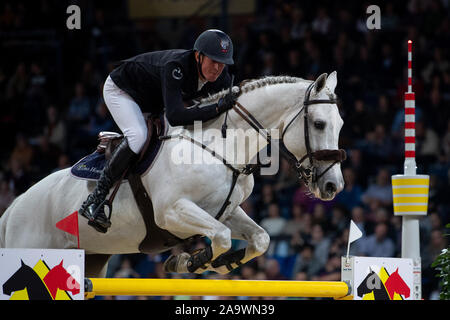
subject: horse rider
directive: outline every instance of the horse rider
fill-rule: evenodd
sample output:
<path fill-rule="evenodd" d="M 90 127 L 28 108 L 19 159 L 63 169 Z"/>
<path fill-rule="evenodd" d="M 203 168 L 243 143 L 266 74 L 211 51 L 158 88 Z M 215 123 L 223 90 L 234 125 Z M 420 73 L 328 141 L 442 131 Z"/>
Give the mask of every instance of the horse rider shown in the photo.
<path fill-rule="evenodd" d="M 111 158 L 107 161 L 94 190 L 83 203 L 78 212 L 89 219 L 89 224 L 100 232 L 106 232 L 111 223 L 105 213 L 105 199 L 110 189 L 141 151 L 147 139 L 147 126 L 142 112 L 148 112 L 154 115 L 161 115 L 165 110 L 165 116 L 171 126 L 191 125 L 196 121 L 205 121 L 215 118 L 232 107 L 236 99 L 235 95 L 230 94 L 213 104 L 201 107 L 193 106 L 187 109 L 183 102 L 230 87 L 231 81 L 228 66 L 234 64 L 233 57 L 233 45 L 229 35 L 217 29 L 210 29 L 201 33 L 195 42 L 193 49 L 188 50 L 176 49 L 144 53 L 122 61 L 120 65 L 114 69 L 106 79 L 103 90 L 104 100 L 114 120 L 124 135 L 124 139 L 113 152 Z"/>

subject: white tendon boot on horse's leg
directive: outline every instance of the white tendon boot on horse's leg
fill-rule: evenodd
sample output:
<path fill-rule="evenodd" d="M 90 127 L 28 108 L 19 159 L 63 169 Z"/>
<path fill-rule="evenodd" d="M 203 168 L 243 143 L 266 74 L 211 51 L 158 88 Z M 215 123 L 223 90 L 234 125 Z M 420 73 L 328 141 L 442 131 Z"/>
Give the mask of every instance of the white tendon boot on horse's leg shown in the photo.
<path fill-rule="evenodd" d="M 202 261 L 202 265 L 210 262 L 231 248 L 231 232 L 229 228 L 214 218 L 208 213 L 191 201 L 184 199 L 178 199 L 163 215 L 156 215 L 156 223 L 162 228 L 167 230 L 175 235 L 183 238 L 195 235 L 203 235 L 207 237 L 211 240 L 211 247 L 196 256 Z M 195 255 L 191 256 L 185 252 L 176 256 L 172 256 L 168 258 L 165 264 L 165 270 L 171 272 L 177 272 L 181 273 L 194 272 L 199 268 L 192 269 L 190 265 Z"/>
<path fill-rule="evenodd" d="M 216 273 L 225 274 L 238 267 L 239 265 L 244 264 L 252 259 L 265 253 L 270 243 L 270 238 L 267 232 L 250 218 L 239 205 L 229 216 L 223 223 L 232 231 L 231 237 L 234 239 L 244 240 L 248 242 L 247 246 L 243 255 L 242 252 L 236 251 L 234 253 L 230 252 L 229 258 L 219 259 L 229 264 L 214 268 L 211 264 L 207 270 L 218 272 Z"/>

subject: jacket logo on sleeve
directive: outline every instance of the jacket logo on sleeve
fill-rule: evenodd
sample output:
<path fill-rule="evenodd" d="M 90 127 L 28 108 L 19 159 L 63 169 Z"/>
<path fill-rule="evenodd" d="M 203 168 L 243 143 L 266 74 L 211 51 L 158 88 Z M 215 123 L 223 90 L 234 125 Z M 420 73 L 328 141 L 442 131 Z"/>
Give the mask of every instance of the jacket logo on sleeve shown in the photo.
<path fill-rule="evenodd" d="M 173 69 L 172 74 L 173 78 L 177 80 L 178 80 L 182 79 L 183 75 L 183 74 L 180 67 L 176 67 L 178 68 Z"/>

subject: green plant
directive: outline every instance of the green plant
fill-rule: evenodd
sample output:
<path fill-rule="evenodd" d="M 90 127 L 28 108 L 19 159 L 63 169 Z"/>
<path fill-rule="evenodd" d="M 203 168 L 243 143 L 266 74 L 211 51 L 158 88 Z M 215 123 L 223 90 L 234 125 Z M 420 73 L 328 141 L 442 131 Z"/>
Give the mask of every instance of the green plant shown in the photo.
<path fill-rule="evenodd" d="M 431 266 L 436 269 L 440 273 L 436 277 L 441 278 L 440 283 L 441 287 L 440 298 L 442 300 L 450 300 L 450 248 L 446 248 L 442 250 L 442 251 L 434 261 Z M 450 228 L 450 223 L 446 225 L 446 228 Z M 447 233 L 446 236 L 450 236 Z"/>

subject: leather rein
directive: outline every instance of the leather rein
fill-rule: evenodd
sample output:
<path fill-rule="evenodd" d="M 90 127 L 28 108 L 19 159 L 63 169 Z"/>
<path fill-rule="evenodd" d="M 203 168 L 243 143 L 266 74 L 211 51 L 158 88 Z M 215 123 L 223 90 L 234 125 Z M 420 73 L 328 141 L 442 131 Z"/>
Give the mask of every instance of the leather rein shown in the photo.
<path fill-rule="evenodd" d="M 309 105 L 325 103 L 333 104 L 337 103 L 337 99 L 321 100 L 310 100 L 310 94 L 313 83 L 307 89 L 302 107 L 284 129 L 282 133 L 280 153 L 292 164 L 293 163 L 299 178 L 307 185 L 311 182 L 314 183 L 336 164 L 346 160 L 346 153 L 344 149 L 332 150 L 326 149 L 312 152 L 309 139 L 308 112 Z M 221 217 L 230 203 L 230 199 L 237 182 L 238 178 L 241 174 L 249 175 L 255 172 L 258 167 L 263 166 L 260 164 L 254 165 L 248 164 L 241 170 L 236 169 L 221 156 L 202 143 L 197 141 L 189 136 L 180 133 L 175 135 L 160 136 L 159 140 L 169 140 L 175 138 L 181 138 L 187 140 L 208 152 L 220 160 L 233 172 L 232 181 L 228 194 L 222 206 L 215 217 L 218 221 Z M 293 122 L 304 110 L 305 132 L 305 141 L 307 153 L 299 160 L 287 149 L 283 141 L 284 135 Z M 271 140 L 271 136 L 269 130 L 265 129 L 255 117 L 243 106 L 236 101 L 232 108 L 239 116 L 261 135 L 265 138 L 268 144 L 268 148 L 272 147 Z M 332 161 L 334 162 L 321 173 L 317 175 L 317 169 L 314 165 L 314 160 L 321 161 Z M 224 139 L 226 135 L 228 111 L 227 110 L 222 128 L 222 133 Z M 304 168 L 302 164 L 307 159 L 309 159 L 309 167 Z M 229 93 L 231 95 L 231 86 Z"/>
<path fill-rule="evenodd" d="M 336 164 L 340 163 L 346 159 L 346 153 L 344 149 L 333 150 L 327 149 L 312 151 L 310 143 L 309 124 L 309 106 L 316 104 L 336 104 L 338 99 L 319 99 L 311 100 L 310 96 L 314 83 L 309 85 L 306 91 L 302 107 L 296 115 L 289 122 L 282 132 L 280 148 L 279 150 L 282 156 L 286 158 L 290 163 L 294 165 L 299 178 L 307 185 L 310 183 L 315 183 L 329 170 Z M 307 152 L 299 161 L 286 147 L 283 140 L 285 134 L 294 121 L 304 111 L 304 128 L 305 144 Z M 270 132 L 262 126 L 250 112 L 236 100 L 233 110 L 256 131 L 265 138 L 268 143 L 268 148 L 272 147 Z M 318 174 L 318 169 L 314 164 L 314 160 L 319 161 L 334 161 L 324 171 Z M 302 164 L 308 159 L 309 161 L 309 166 L 305 168 Z M 226 122 L 222 128 L 222 133 L 226 128 Z"/>

